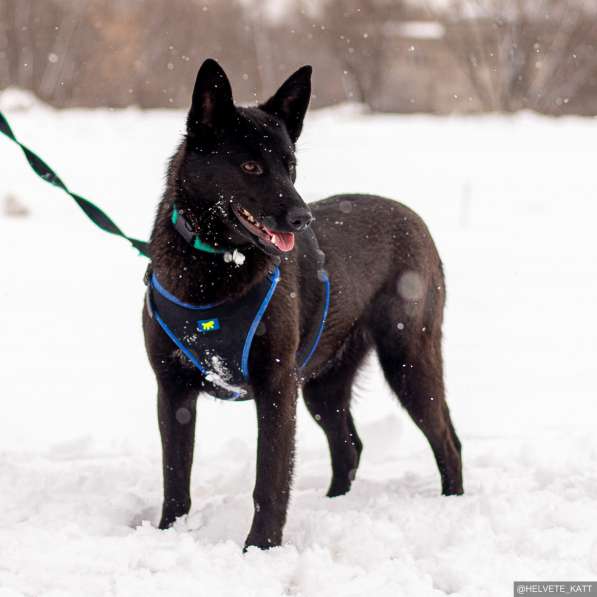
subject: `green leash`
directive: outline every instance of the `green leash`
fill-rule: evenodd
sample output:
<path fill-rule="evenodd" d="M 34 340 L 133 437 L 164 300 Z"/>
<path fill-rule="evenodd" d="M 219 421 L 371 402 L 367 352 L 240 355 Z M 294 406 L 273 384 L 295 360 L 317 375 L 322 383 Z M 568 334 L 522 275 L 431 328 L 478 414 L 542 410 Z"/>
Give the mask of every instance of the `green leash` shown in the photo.
<path fill-rule="evenodd" d="M 145 257 L 149 258 L 149 243 L 128 236 L 121 230 L 105 212 L 88 200 L 75 193 L 71 192 L 53 170 L 36 154 L 17 139 L 8 123 L 7 119 L 0 110 L 0 132 L 21 148 L 30 166 L 41 179 L 59 188 L 72 197 L 91 221 L 102 230 L 125 239 Z M 212 246 L 204 242 L 193 232 L 191 227 L 174 206 L 171 218 L 172 224 L 191 246 L 197 250 L 214 254 L 227 254 L 227 250 Z"/>
<path fill-rule="evenodd" d="M 71 196 L 91 221 L 102 230 L 125 239 L 144 256 L 149 258 L 149 248 L 148 243 L 128 236 L 119 228 L 107 214 L 91 202 L 77 194 L 70 191 L 53 170 L 38 156 L 34 152 L 17 140 L 4 115 L 0 112 L 0 132 L 20 147 L 31 167 L 40 178 L 52 185 L 59 188 Z"/>

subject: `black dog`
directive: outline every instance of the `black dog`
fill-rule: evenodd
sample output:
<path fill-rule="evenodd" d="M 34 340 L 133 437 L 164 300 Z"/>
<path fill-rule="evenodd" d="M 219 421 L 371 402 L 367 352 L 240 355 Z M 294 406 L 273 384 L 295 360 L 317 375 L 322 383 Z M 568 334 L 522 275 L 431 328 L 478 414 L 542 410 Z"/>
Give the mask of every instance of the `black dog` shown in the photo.
<path fill-rule="evenodd" d="M 429 441 L 436 459 L 445 495 L 463 493 L 460 447 L 444 396 L 441 345 L 441 330 L 445 291 L 441 262 L 426 226 L 415 213 L 395 201 L 368 195 L 335 196 L 307 206 L 295 189 L 295 147 L 310 98 L 310 67 L 303 67 L 293 74 L 267 103 L 253 108 L 234 107 L 229 80 L 216 62 L 207 59 L 197 75 L 185 138 L 170 163 L 166 189 L 158 210 L 150 246 L 153 274 L 143 318 L 147 352 L 157 378 L 159 423 L 163 448 L 164 500 L 160 528 L 166 528 L 191 509 L 190 480 L 193 455 L 196 399 L 203 392 L 255 398 L 258 427 L 257 465 L 253 521 L 245 546 L 271 547 L 281 544 L 292 477 L 297 393 L 301 386 L 308 409 L 328 437 L 333 474 L 328 497 L 349 492 L 363 448 L 350 413 L 351 386 L 367 352 L 374 346 L 390 386 Z M 197 338 L 231 352 L 244 343 L 239 331 L 252 308 L 244 305 L 272 290 L 260 325 L 249 330 L 248 372 L 240 388 L 226 383 L 225 374 L 209 366 L 193 345 Z M 188 305 L 213 305 L 242 322 L 228 329 L 216 318 L 190 321 Z M 312 346 L 325 312 L 326 271 L 330 282 L 329 309 L 319 344 L 304 368 L 298 356 L 305 345 Z M 170 304 L 176 312 L 169 317 L 180 329 L 169 334 L 159 313 Z M 187 325 L 205 327 L 188 332 Z M 276 288 L 274 275 L 281 276 Z"/>

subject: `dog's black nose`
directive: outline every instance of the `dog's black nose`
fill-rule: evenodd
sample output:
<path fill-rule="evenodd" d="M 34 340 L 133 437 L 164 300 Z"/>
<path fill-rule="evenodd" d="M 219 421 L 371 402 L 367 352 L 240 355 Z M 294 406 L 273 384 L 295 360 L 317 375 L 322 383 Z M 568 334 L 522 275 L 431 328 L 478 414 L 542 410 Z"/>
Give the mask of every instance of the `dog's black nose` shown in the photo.
<path fill-rule="evenodd" d="M 291 208 L 287 214 L 286 218 L 288 225 L 296 231 L 300 231 L 308 227 L 311 223 L 313 218 L 310 210 L 306 208 Z"/>

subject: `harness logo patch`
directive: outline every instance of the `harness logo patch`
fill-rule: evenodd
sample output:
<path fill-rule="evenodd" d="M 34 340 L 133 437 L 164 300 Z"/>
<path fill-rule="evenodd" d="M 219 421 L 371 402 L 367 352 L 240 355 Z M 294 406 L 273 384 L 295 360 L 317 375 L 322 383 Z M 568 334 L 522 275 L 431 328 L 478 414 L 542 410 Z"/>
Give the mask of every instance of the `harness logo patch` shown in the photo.
<path fill-rule="evenodd" d="M 197 324 L 197 328 L 200 333 L 207 333 L 219 330 L 220 328 L 220 323 L 218 318 L 212 318 L 214 319 L 199 320 Z"/>

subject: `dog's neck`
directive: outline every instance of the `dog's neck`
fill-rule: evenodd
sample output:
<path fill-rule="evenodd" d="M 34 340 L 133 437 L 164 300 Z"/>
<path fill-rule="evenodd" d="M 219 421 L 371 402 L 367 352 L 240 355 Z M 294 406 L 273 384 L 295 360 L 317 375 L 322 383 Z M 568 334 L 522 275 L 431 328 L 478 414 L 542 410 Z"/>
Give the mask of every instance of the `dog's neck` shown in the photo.
<path fill-rule="evenodd" d="M 183 301 L 198 305 L 215 303 L 233 299 L 244 294 L 255 284 L 260 282 L 274 268 L 274 258 L 267 255 L 252 244 L 236 247 L 241 252 L 245 259 L 241 266 L 233 261 L 225 261 L 222 253 L 213 254 L 198 250 L 185 241 L 172 225 L 171 216 L 173 205 L 165 202 L 160 206 L 150 243 L 153 271 L 166 289 Z M 220 246 L 226 246 L 225 239 L 221 239 Z"/>

